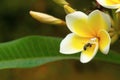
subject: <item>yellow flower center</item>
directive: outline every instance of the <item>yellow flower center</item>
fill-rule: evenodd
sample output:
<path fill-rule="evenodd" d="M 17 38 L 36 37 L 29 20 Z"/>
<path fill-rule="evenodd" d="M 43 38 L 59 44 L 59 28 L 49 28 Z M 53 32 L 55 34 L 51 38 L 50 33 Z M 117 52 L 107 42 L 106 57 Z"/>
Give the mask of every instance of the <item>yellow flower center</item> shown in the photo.
<path fill-rule="evenodd" d="M 97 42 L 98 38 L 93 38 L 91 39 L 84 45 L 83 50 L 85 50 L 85 51 L 93 46 L 93 44 L 95 44 Z"/>

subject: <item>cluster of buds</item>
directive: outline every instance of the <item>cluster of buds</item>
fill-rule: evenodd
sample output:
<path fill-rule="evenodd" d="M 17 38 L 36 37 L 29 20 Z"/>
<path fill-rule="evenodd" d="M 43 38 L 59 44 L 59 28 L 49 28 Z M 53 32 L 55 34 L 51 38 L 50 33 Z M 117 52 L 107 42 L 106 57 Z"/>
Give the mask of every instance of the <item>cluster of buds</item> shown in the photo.
<path fill-rule="evenodd" d="M 111 10 L 112 12 L 112 16 L 110 16 L 109 12 L 105 11 L 108 13 L 103 12 L 99 10 L 95 10 L 93 11 L 89 14 L 88 15 L 80 11 L 76 11 L 76 10 L 72 8 L 68 2 L 64 0 L 53 0 L 54 2 L 63 7 L 66 13 L 65 21 L 64 21 L 60 19 L 47 14 L 33 11 L 30 11 L 30 15 L 34 18 L 41 22 L 45 23 L 50 24 L 58 25 L 67 26 L 71 33 L 69 34 L 61 41 L 60 46 L 60 53 L 65 54 L 72 54 L 76 53 L 81 52 L 80 60 L 82 63 L 86 63 L 92 60 L 93 58 L 96 54 L 99 49 L 104 54 L 108 54 L 110 48 L 110 44 L 113 43 L 118 40 L 120 33 L 120 22 L 119 24 L 120 16 L 120 0 L 96 0 L 97 2 L 97 3 L 106 8 L 117 9 L 115 12 L 115 10 Z"/>

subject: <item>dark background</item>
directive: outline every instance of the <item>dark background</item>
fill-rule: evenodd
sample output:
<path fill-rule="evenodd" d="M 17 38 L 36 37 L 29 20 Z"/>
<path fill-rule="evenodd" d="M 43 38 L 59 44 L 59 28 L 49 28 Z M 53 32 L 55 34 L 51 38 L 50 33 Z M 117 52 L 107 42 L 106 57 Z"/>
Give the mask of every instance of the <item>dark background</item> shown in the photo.
<path fill-rule="evenodd" d="M 61 37 L 65 37 L 66 34 L 70 32 L 69 31 L 66 27 L 63 27 L 51 25 L 41 23 L 35 20 L 29 15 L 29 11 L 31 10 L 35 11 L 42 12 L 49 14 L 62 19 L 64 20 L 65 15 L 66 15 L 63 8 L 55 3 L 51 0 L 31 0 L 27 1 L 23 0 L 1 0 L 0 3 L 0 41 L 3 42 L 8 41 L 22 37 L 30 35 L 39 35 L 50 36 Z M 76 0 L 68 0 L 69 3 L 72 4 L 73 8 L 75 8 L 77 10 L 87 11 L 93 8 L 92 0 L 85 0 L 81 2 L 82 1 Z"/>

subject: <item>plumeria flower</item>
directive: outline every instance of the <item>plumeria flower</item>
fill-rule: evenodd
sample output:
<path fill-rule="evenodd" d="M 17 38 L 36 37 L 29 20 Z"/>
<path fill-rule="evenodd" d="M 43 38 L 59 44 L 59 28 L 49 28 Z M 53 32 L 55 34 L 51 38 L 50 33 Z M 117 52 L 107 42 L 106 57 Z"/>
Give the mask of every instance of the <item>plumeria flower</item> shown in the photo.
<path fill-rule="evenodd" d="M 117 9 L 116 13 L 117 12 L 120 12 L 120 0 L 97 0 L 98 3 L 104 7 L 112 9 Z"/>
<path fill-rule="evenodd" d="M 110 29 L 111 24 L 110 17 L 106 14 L 98 10 L 95 10 L 88 15 L 85 14 L 85 13 L 78 11 L 76 11 L 67 15 L 66 18 L 66 23 L 68 27 L 72 33 L 68 34 L 62 41 L 60 45 L 60 52 L 64 54 L 72 54 L 76 53 L 81 52 L 80 60 L 82 63 L 86 63 L 90 61 L 96 54 L 98 50 L 99 49 L 100 49 L 102 53 L 107 54 L 109 51 L 111 39 L 107 31 Z"/>

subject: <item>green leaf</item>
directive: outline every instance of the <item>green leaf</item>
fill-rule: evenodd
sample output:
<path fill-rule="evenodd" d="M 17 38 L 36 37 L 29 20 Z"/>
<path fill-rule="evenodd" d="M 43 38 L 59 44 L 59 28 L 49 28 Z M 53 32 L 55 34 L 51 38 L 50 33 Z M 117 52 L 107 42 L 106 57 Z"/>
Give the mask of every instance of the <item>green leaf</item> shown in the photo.
<path fill-rule="evenodd" d="M 1 43 L 0 46 L 0 69 L 11 68 L 25 68 L 37 66 L 45 64 L 49 62 L 58 61 L 56 60 L 71 59 L 75 59 L 79 60 L 79 58 L 80 54 L 78 53 L 70 55 L 67 55 L 59 53 L 59 45 L 61 41 L 61 39 L 59 38 L 46 37 L 36 36 L 30 36 L 28 37 L 27 37 L 16 40 L 4 43 Z M 99 52 L 95 58 L 97 60 L 112 62 L 112 63 L 116 63 L 120 64 L 120 55 L 113 52 L 113 51 L 109 51 L 111 52 L 107 55 L 105 55 L 100 53 Z"/>

